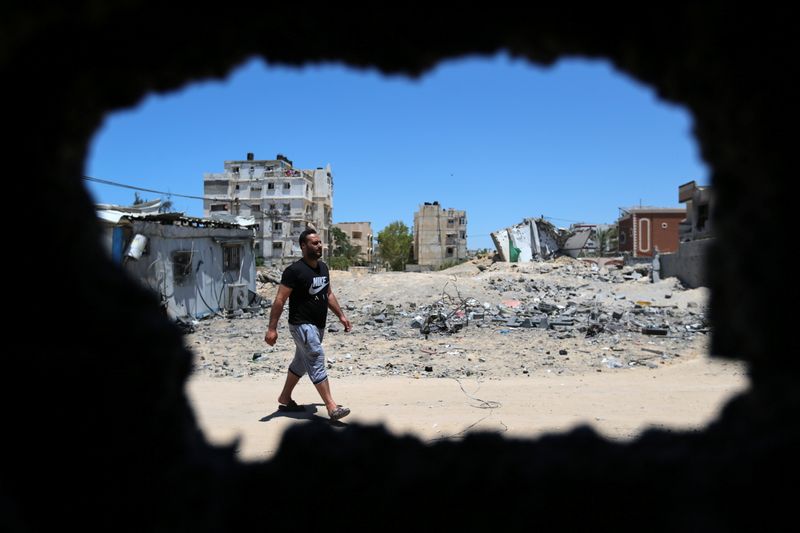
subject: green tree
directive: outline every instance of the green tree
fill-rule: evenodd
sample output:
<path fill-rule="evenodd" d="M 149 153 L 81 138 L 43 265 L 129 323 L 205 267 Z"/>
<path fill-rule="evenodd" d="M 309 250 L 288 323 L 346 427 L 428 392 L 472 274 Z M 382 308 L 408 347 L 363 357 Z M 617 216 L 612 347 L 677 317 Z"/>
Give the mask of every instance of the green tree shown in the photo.
<path fill-rule="evenodd" d="M 596 231 L 596 237 L 598 249 L 597 252 L 599 256 L 603 256 L 606 253 L 616 251 L 618 246 L 617 239 L 617 226 L 612 226 L 606 229 L 600 229 Z"/>
<path fill-rule="evenodd" d="M 379 243 L 380 255 L 383 261 L 389 264 L 391 269 L 397 271 L 401 271 L 405 269 L 405 265 L 408 259 L 413 239 L 413 237 L 408 227 L 401 221 L 394 221 L 380 231 L 377 238 Z"/>
<path fill-rule="evenodd" d="M 347 270 L 351 265 L 350 261 L 347 258 L 339 256 L 332 256 L 327 262 L 328 267 L 333 270 Z"/>

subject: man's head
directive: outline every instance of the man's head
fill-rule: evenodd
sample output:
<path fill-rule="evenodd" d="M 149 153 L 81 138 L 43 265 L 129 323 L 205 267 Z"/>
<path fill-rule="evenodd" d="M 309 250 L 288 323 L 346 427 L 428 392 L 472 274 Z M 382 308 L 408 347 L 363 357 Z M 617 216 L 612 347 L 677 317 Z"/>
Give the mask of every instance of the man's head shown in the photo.
<path fill-rule="evenodd" d="M 306 259 L 317 260 L 322 256 L 322 251 L 323 247 L 321 239 L 315 230 L 308 229 L 300 233 L 299 242 L 303 255 Z"/>

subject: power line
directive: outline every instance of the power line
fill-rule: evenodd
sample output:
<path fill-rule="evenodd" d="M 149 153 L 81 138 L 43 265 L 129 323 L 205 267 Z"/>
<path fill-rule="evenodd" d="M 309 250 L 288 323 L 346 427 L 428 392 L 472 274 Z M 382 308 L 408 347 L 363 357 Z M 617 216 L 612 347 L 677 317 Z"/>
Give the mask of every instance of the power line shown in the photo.
<path fill-rule="evenodd" d="M 138 187 L 93 177 L 87 176 L 81 176 L 85 180 L 95 182 L 107 185 L 115 186 L 135 190 L 170 196 L 193 199 L 204 200 L 217 198 L 198 196 L 186 195 Z M 587 223 L 584 221 L 579 221 L 542 215 L 542 218 L 549 220 L 556 220 L 573 223 Z M 472 237 L 489 236 L 491 232 L 484 233 L 468 235 L 465 237 Z"/>
<path fill-rule="evenodd" d="M 81 176 L 84 180 L 125 188 L 146 192 L 148 192 L 170 196 L 193 199 L 205 200 L 205 197 L 186 195 L 175 193 L 167 192 L 144 188 L 134 186 L 101 179 L 88 176 Z"/>

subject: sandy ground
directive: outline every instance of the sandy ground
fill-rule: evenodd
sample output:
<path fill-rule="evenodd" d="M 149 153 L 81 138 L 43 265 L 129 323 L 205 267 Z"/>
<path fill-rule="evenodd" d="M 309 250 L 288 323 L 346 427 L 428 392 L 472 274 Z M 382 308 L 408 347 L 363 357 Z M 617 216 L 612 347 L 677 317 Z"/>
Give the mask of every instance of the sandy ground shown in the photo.
<path fill-rule="evenodd" d="M 220 378 L 195 373 L 188 385 L 188 393 L 200 425 L 211 443 L 229 445 L 238 439 L 237 454 L 243 460 L 266 460 L 276 452 L 284 429 L 318 419 L 342 428 L 349 424 L 381 424 L 397 435 L 413 435 L 425 441 L 461 437 L 469 431 L 496 431 L 513 438 L 538 436 L 550 432 L 561 432 L 582 424 L 589 424 L 599 432 L 613 439 L 630 439 L 649 427 L 689 430 L 699 429 L 713 420 L 730 397 L 747 388 L 747 376 L 743 365 L 702 356 L 653 369 L 641 367 L 603 370 L 576 375 L 558 374 L 543 369 L 527 376 L 478 380 L 467 378 L 424 378 L 380 376 L 333 376 L 331 383 L 336 401 L 352 408 L 352 414 L 339 422 L 330 422 L 315 390 L 307 379 L 302 380 L 295 391 L 295 399 L 306 406 L 306 412 L 285 414 L 277 411 L 276 399 L 283 383 L 283 376 L 276 374 Z"/>

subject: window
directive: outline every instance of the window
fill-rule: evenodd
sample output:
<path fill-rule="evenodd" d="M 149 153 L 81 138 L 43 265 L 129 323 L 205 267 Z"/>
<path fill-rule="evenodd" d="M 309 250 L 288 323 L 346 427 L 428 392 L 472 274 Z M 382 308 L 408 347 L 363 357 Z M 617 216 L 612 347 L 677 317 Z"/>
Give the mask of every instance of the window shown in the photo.
<path fill-rule="evenodd" d="M 668 227 L 668 223 L 664 222 L 661 225 L 662 229 L 667 229 Z"/>
<path fill-rule="evenodd" d="M 284 203 L 283 208 L 284 213 L 289 213 L 291 208 L 290 204 L 285 204 Z"/>
<path fill-rule="evenodd" d="M 465 231 L 460 231 L 460 239 L 462 239 L 462 240 L 466 238 L 466 234 Z"/>
<path fill-rule="evenodd" d="M 192 251 L 174 251 L 172 254 L 172 258 L 173 280 L 176 285 L 183 285 L 191 279 L 193 274 L 192 269 Z"/>
<path fill-rule="evenodd" d="M 697 231 L 703 231 L 705 228 L 705 226 L 709 219 L 709 213 L 710 213 L 708 204 L 707 204 L 697 206 L 697 219 L 695 224 Z"/>
<path fill-rule="evenodd" d="M 291 189 L 291 183 L 289 182 L 285 182 L 283 188 L 287 190 L 290 189 Z"/>
<path fill-rule="evenodd" d="M 448 257 L 452 257 L 454 253 L 454 248 L 452 247 L 447 247 L 446 250 L 446 256 Z"/>
<path fill-rule="evenodd" d="M 273 231 L 281 231 L 282 229 L 282 224 L 283 223 L 277 222 L 273 224 Z"/>
<path fill-rule="evenodd" d="M 226 211 L 228 210 L 228 206 L 225 204 L 212 204 L 211 207 L 211 212 Z"/>
<path fill-rule="evenodd" d="M 466 223 L 466 217 L 460 217 L 459 222 L 460 225 L 465 225 Z"/>
<path fill-rule="evenodd" d="M 353 231 L 352 234 L 352 239 L 361 239 L 362 237 L 362 232 L 360 231 Z"/>
<path fill-rule="evenodd" d="M 447 227 L 449 228 L 453 228 L 455 224 L 455 220 L 451 218 L 447 220 Z"/>
<path fill-rule="evenodd" d="M 239 191 L 240 190 L 240 186 L 241 185 L 237 184 L 236 183 L 235 190 Z"/>
<path fill-rule="evenodd" d="M 638 243 L 639 251 L 645 253 L 650 251 L 651 247 L 651 220 L 647 218 L 639 219 L 639 234 Z"/>
<path fill-rule="evenodd" d="M 292 224 L 293 229 L 296 229 L 301 227 L 301 222 L 299 221 L 293 221 Z"/>
<path fill-rule="evenodd" d="M 267 185 L 267 189 L 270 190 L 274 190 L 274 183 L 272 182 L 268 182 Z"/>
<path fill-rule="evenodd" d="M 272 245 L 273 250 L 282 250 L 282 247 L 283 243 L 281 242 L 273 242 Z"/>
<path fill-rule="evenodd" d="M 242 245 L 223 245 L 223 268 L 225 272 L 232 271 L 238 271 L 240 266 Z"/>
<path fill-rule="evenodd" d="M 254 212 L 260 212 L 261 210 L 260 205 L 256 204 L 255 204 L 251 206 L 251 211 Z"/>

